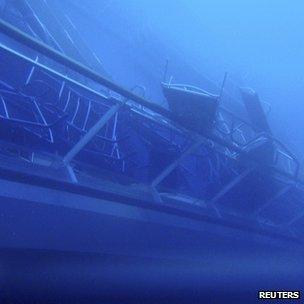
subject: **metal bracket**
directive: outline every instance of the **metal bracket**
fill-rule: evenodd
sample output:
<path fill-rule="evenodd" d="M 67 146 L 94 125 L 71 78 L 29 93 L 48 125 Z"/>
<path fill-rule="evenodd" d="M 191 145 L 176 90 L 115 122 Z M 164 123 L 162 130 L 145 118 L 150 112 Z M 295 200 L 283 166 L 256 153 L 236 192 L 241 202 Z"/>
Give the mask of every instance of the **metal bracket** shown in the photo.
<path fill-rule="evenodd" d="M 119 103 L 121 104 L 116 104 L 111 107 L 100 119 L 75 145 L 65 156 L 63 159 L 63 164 L 68 165 L 72 160 L 97 134 L 105 125 L 119 110 L 122 107 L 123 103 Z"/>
<path fill-rule="evenodd" d="M 288 185 L 284 187 L 271 198 L 262 206 L 255 212 L 255 216 L 259 216 L 260 213 L 273 203 L 273 202 L 286 193 L 294 186 L 292 185 Z"/>
<path fill-rule="evenodd" d="M 204 138 L 200 137 L 189 147 L 172 163 L 168 166 L 152 181 L 151 186 L 154 187 L 155 187 L 165 179 L 181 162 L 186 156 L 190 154 L 198 148 L 205 140 Z"/>
<path fill-rule="evenodd" d="M 218 202 L 219 198 L 220 199 L 234 187 L 239 183 L 253 171 L 253 169 L 251 168 L 249 169 L 248 169 L 243 172 L 231 181 L 218 192 L 208 203 L 210 205 L 212 205 Z"/>

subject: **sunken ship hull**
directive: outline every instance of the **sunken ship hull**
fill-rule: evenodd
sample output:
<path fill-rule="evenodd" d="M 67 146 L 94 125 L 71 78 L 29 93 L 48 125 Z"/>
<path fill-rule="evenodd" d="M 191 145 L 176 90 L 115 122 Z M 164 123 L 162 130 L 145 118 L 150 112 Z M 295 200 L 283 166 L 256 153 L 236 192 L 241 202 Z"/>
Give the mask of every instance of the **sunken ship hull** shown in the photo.
<path fill-rule="evenodd" d="M 123 200 L 108 196 L 88 188 L 42 180 L 24 174 L 19 177 L 1 178 L 1 188 L 5 190 L 1 197 L 1 280 L 2 298 L 25 302 L 38 301 L 82 301 L 98 302 L 102 299 L 118 304 L 122 299 L 127 303 L 137 301 L 149 303 L 152 299 L 161 303 L 169 300 L 184 303 L 198 299 L 224 301 L 233 297 L 238 300 L 251 298 L 254 304 L 257 291 L 266 287 L 270 289 L 301 288 L 302 276 L 301 264 L 302 248 L 294 239 L 283 239 L 270 232 L 259 232 L 255 228 L 229 222 L 223 223 L 195 213 L 181 211 L 165 206 L 160 206 L 140 200 Z M 230 290 L 215 289 L 215 286 L 230 285 Z M 23 181 L 29 178 L 30 184 Z"/>

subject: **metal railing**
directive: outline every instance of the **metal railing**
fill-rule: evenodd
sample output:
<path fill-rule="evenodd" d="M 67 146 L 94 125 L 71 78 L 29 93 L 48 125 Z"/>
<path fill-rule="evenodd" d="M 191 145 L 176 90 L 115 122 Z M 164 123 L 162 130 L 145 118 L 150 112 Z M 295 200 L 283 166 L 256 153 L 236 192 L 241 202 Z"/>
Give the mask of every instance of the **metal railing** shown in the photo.
<path fill-rule="evenodd" d="M 66 166 L 70 174 L 73 181 L 77 183 L 77 176 L 70 164 L 80 151 L 91 141 L 97 137 L 101 138 L 99 133 L 111 119 L 117 122 L 117 114 L 122 108 L 126 106 L 137 115 L 144 113 L 145 117 L 159 126 L 173 130 L 190 137 L 192 143 L 189 145 L 184 144 L 181 148 L 180 155 L 169 164 L 152 179 L 151 186 L 157 194 L 157 186 L 181 164 L 184 158 L 196 152 L 203 144 L 206 145 L 211 142 L 210 148 L 214 149 L 218 146 L 224 147 L 224 151 L 231 151 L 237 154 L 244 154 L 244 148 L 250 143 L 263 135 L 252 132 L 249 137 L 245 129 L 252 129 L 250 124 L 234 115 L 225 109 L 220 109 L 219 114 L 222 126 L 219 130 L 220 135 L 214 134 L 196 134 L 178 123 L 174 116 L 171 112 L 120 86 L 83 65 L 69 58 L 57 51 L 38 41 L 3 21 L 0 21 L 0 31 L 7 36 L 64 66 L 97 83 L 103 88 L 108 89 L 108 94 L 101 93 L 80 82 L 40 63 L 39 58 L 35 60 L 29 58 L 3 45 L 0 46 L 3 51 L 10 53 L 28 63 L 31 67 L 26 82 L 30 83 L 35 69 L 40 70 L 59 79 L 61 83 L 58 93 L 58 100 L 62 96 L 65 86 L 70 85 L 74 85 L 80 88 L 86 92 L 96 97 L 96 103 L 101 103 L 105 106 L 105 100 L 107 109 L 99 118 L 91 128 L 79 128 L 79 131 L 83 132 L 77 141 L 62 158 L 62 164 Z M 287 159 L 287 168 L 282 170 L 271 165 L 271 170 L 284 176 L 298 183 L 303 183 L 298 179 L 299 165 L 298 161 L 283 144 L 274 138 L 269 138 L 278 146 L 277 153 Z M 244 177 L 248 175 L 246 170 L 216 193 L 210 201 L 210 203 L 215 202 Z M 117 135 L 114 129 L 110 138 L 105 137 L 104 140 L 112 143 L 112 149 L 114 149 L 115 143 L 117 148 Z M 51 129 L 51 125 L 44 122 L 42 123 L 34 122 L 35 126 L 45 128 Z M 242 143 L 237 142 L 233 137 L 236 132 L 239 132 L 244 142 Z M 79 110 L 79 100 L 70 124 L 72 126 Z M 111 150 L 112 155 L 116 154 L 117 158 L 122 158 L 119 149 L 117 150 Z M 87 113 L 84 122 L 85 126 L 90 108 L 91 103 L 88 103 Z M 259 162 L 253 157 L 245 156 L 251 162 Z M 68 106 L 68 100 L 66 100 L 65 111 Z M 1 99 L 5 109 L 6 103 Z M 230 157 L 232 154 L 222 152 Z M 186 86 L 189 90 L 194 88 Z M 139 104 L 139 108 L 133 106 Z M 117 123 L 114 124 L 116 130 Z M 23 123 L 19 121 L 15 123 Z M 9 119 L 8 114 L 6 118 Z"/>

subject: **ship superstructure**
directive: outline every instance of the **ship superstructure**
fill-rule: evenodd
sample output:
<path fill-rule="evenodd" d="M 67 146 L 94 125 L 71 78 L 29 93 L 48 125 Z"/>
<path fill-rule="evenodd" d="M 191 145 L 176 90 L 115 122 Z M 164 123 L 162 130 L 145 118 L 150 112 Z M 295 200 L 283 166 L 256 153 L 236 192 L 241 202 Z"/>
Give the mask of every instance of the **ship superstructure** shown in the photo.
<path fill-rule="evenodd" d="M 139 259 L 199 258 L 224 251 L 232 258 L 235 247 L 239 255 L 252 249 L 268 247 L 284 251 L 294 247 L 295 257 L 302 252 L 304 216 L 303 207 L 303 182 L 299 176 L 300 168 L 298 160 L 280 141 L 273 137 L 263 106 L 255 92 L 249 89 L 242 89 L 241 94 L 248 117 L 241 117 L 221 105 L 223 90 L 212 94 L 199 88 L 165 80 L 161 85 L 170 107 L 166 109 L 120 86 L 111 80 L 94 55 L 82 44 L 74 43 L 71 34 L 69 45 L 56 23 L 51 23 L 53 27 L 46 25 L 27 1 L 8 1 L 4 1 L 7 6 L 2 13 L 11 23 L 1 20 L 0 78 L 1 230 L 1 247 L 10 252 L 14 250 L 41 250 L 125 256 L 127 260 L 136 255 Z M 6 12 L 20 16 L 13 26 Z"/>

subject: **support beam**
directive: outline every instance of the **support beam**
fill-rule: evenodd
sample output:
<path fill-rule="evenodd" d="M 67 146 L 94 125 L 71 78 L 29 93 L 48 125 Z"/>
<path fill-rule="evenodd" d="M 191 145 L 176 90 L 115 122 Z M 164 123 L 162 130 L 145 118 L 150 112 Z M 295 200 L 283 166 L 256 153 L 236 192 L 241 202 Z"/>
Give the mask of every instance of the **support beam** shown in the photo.
<path fill-rule="evenodd" d="M 165 179 L 181 162 L 185 157 L 195 151 L 205 140 L 203 138 L 199 138 L 194 140 L 196 141 L 182 153 L 175 161 L 168 166 L 155 178 L 151 184 L 152 187 L 155 187 Z"/>
<path fill-rule="evenodd" d="M 304 216 L 304 212 L 300 212 L 300 213 L 286 224 L 285 224 L 281 226 L 288 227 L 292 225 L 296 222 L 303 218 Z"/>
<path fill-rule="evenodd" d="M 289 221 L 285 224 L 281 225 L 284 227 L 288 227 L 292 225 L 303 218 L 304 218 L 304 210 L 303 210 L 300 212 Z"/>
<path fill-rule="evenodd" d="M 260 216 L 258 215 L 269 206 L 280 197 L 289 191 L 293 186 L 294 185 L 288 185 L 284 187 L 279 191 L 271 198 L 262 206 L 258 209 L 255 213 L 256 216 Z"/>
<path fill-rule="evenodd" d="M 253 171 L 253 169 L 251 168 L 249 169 L 248 169 L 243 172 L 231 181 L 218 192 L 208 203 L 210 205 L 212 205 L 218 202 L 219 198 L 220 199 L 233 188 L 239 183 Z"/>
<path fill-rule="evenodd" d="M 63 159 L 63 164 L 68 165 L 75 156 L 80 152 L 105 125 L 112 117 L 116 114 L 123 104 L 121 103 L 122 104 L 117 104 L 112 106 L 100 119 L 76 144 L 65 156 Z"/>
<path fill-rule="evenodd" d="M 78 182 L 78 180 L 72 167 L 68 164 L 66 167 L 69 177 L 72 183 L 73 183 L 77 184 Z"/>

